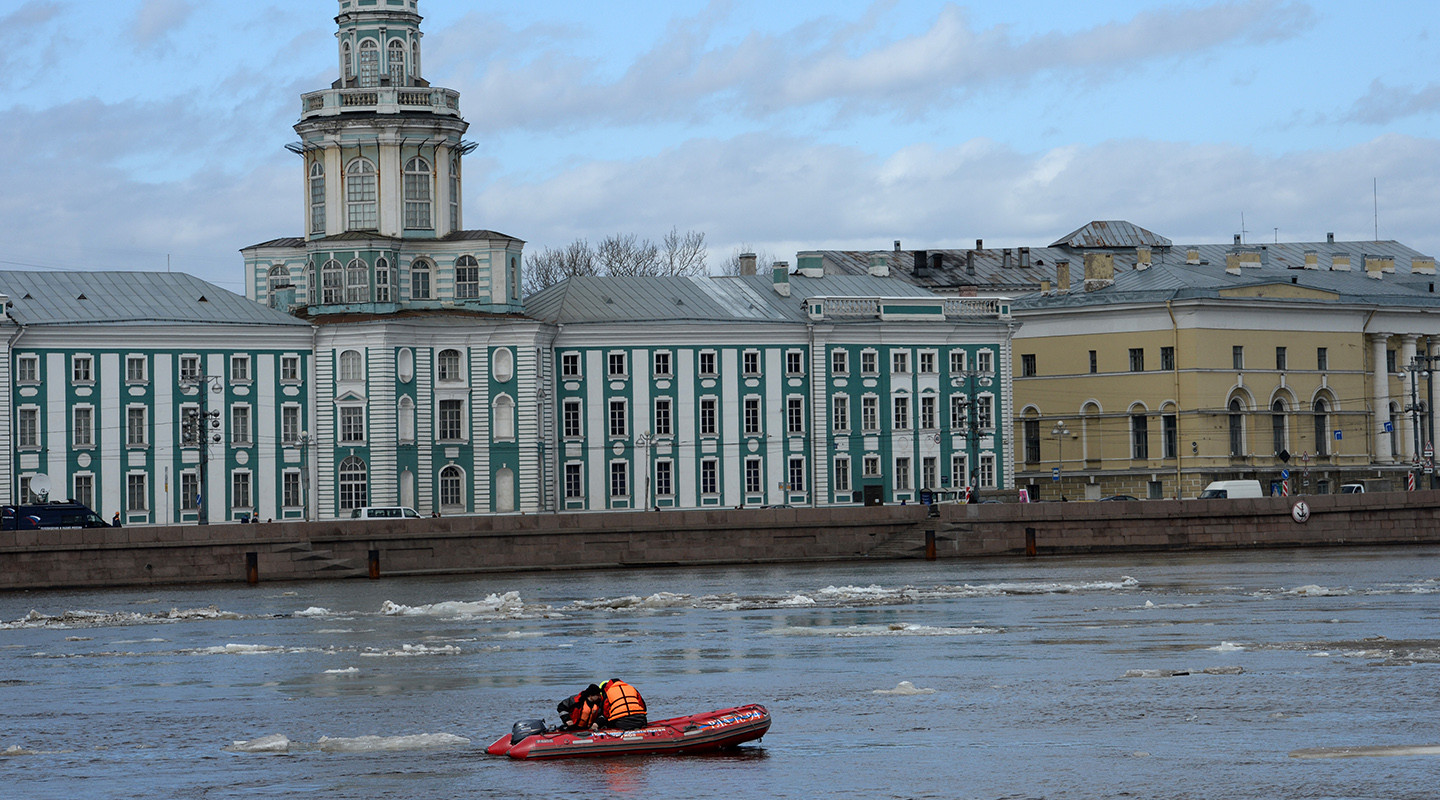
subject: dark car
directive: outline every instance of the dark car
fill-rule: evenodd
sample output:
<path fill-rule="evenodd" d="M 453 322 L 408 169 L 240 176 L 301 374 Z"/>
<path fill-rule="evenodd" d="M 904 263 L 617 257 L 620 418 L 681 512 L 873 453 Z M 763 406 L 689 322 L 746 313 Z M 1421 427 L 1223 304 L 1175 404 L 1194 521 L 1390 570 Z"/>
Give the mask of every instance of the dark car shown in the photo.
<path fill-rule="evenodd" d="M 1114 495 L 1100 498 L 1100 501 L 1137 501 L 1139 498 L 1127 495 Z"/>
<path fill-rule="evenodd" d="M 36 529 L 113 527 L 85 505 L 74 502 L 52 502 L 43 504 L 27 505 L 6 505 L 0 508 L 0 530 L 32 530 Z"/>

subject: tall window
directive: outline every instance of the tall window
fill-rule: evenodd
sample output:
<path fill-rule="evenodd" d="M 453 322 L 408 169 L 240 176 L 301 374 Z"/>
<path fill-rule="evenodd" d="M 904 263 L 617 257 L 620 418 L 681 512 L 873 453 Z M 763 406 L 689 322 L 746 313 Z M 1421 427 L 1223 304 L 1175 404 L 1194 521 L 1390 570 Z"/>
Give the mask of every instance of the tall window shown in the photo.
<path fill-rule="evenodd" d="M 509 394 L 502 394 L 495 399 L 492 406 L 493 412 L 493 420 L 492 427 L 493 435 L 496 440 L 513 441 L 516 437 L 516 420 L 514 399 Z"/>
<path fill-rule="evenodd" d="M 78 474 L 74 476 L 72 497 L 79 503 L 88 507 L 94 507 L 94 476 L 90 474 Z"/>
<path fill-rule="evenodd" d="M 831 404 L 832 429 L 837 432 L 848 432 L 850 427 L 848 415 L 849 407 L 849 398 L 845 396 L 837 396 L 832 397 Z"/>
<path fill-rule="evenodd" d="M 996 458 L 994 454 L 990 453 L 980 454 L 979 461 L 979 481 L 981 486 L 987 488 L 993 488 L 997 485 L 996 462 Z"/>
<path fill-rule="evenodd" d="M 612 399 L 609 403 L 609 435 L 613 438 L 625 438 L 628 434 L 628 418 L 626 401 L 622 399 Z"/>
<path fill-rule="evenodd" d="M 197 510 L 199 503 L 199 485 L 198 474 L 194 469 L 180 473 L 180 498 L 181 508 L 185 510 Z"/>
<path fill-rule="evenodd" d="M 339 380 L 344 381 L 361 381 L 364 377 L 361 354 L 354 350 L 347 350 L 341 353 L 339 361 Z"/>
<path fill-rule="evenodd" d="M 1162 414 L 1162 436 L 1163 458 L 1168 459 L 1177 459 L 1179 448 L 1178 441 L 1178 418 L 1174 413 Z"/>
<path fill-rule="evenodd" d="M 441 505 L 447 507 L 459 507 L 463 505 L 463 474 L 459 467 L 452 465 L 448 465 L 441 470 L 439 478 L 439 497 Z"/>
<path fill-rule="evenodd" d="M 353 456 L 341 461 L 338 472 L 339 505 L 342 510 L 360 508 L 368 505 L 368 476 L 365 463 L 359 458 Z"/>
<path fill-rule="evenodd" d="M 358 68 L 359 86 L 363 88 L 375 87 L 379 85 L 380 66 L 379 61 L 379 49 L 377 43 L 371 39 L 367 39 L 361 42 L 359 50 L 359 63 Z"/>
<path fill-rule="evenodd" d="M 392 272 L 388 260 L 382 257 L 377 259 L 375 267 L 375 302 L 386 303 L 391 302 Z"/>
<path fill-rule="evenodd" d="M 1287 371 L 1287 352 L 1286 347 L 1280 346 L 1275 347 L 1276 367 L 1276 371 Z"/>
<path fill-rule="evenodd" d="M 850 458 L 847 456 L 836 457 L 834 469 L 834 490 L 841 492 L 851 491 L 850 466 Z"/>
<path fill-rule="evenodd" d="M 479 268 L 477 260 L 472 256 L 466 255 L 458 258 L 456 262 L 455 295 L 457 299 L 474 299 L 479 297 Z"/>
<path fill-rule="evenodd" d="M 411 284 L 410 293 L 411 299 L 422 300 L 427 300 L 431 298 L 431 284 L 432 266 L 429 261 L 422 259 L 416 259 L 411 266 Z"/>
<path fill-rule="evenodd" d="M 337 260 L 332 259 L 326 261 L 322 267 L 321 274 L 321 282 L 322 286 L 321 303 L 326 304 L 339 304 L 343 295 L 344 274 L 340 264 Z"/>
<path fill-rule="evenodd" d="M 340 439 L 341 443 L 359 444 L 364 442 L 365 438 L 364 407 L 346 406 L 339 409 L 340 423 Z"/>
<path fill-rule="evenodd" d="M 759 398 L 747 396 L 744 400 L 743 413 L 743 431 L 745 435 L 757 435 L 761 433 L 760 402 Z"/>
<path fill-rule="evenodd" d="M 869 432 L 879 431 L 878 415 L 879 403 L 878 397 L 872 396 L 864 396 L 862 399 L 862 430 Z"/>
<path fill-rule="evenodd" d="M 342 73 L 344 78 L 347 82 L 354 77 L 354 66 L 352 58 L 352 49 L 350 43 L 347 41 L 342 44 Z"/>
<path fill-rule="evenodd" d="M 147 475 L 142 473 L 127 474 L 126 510 L 132 512 L 144 512 L 148 506 Z"/>
<path fill-rule="evenodd" d="M 312 234 L 324 234 L 326 227 L 326 219 L 325 175 L 323 162 L 317 158 L 311 165 L 309 175 L 310 230 Z"/>
<path fill-rule="evenodd" d="M 951 396 L 950 409 L 950 426 L 953 432 L 961 432 L 967 430 L 969 426 L 968 415 L 968 398 L 963 395 L 956 394 Z"/>
<path fill-rule="evenodd" d="M 629 496 L 628 481 L 629 466 L 627 462 L 611 462 L 610 487 L 610 497 L 615 498 L 624 498 Z"/>
<path fill-rule="evenodd" d="M 714 495 L 718 493 L 718 460 L 713 458 L 706 458 L 701 461 L 700 468 L 700 490 L 702 494 Z"/>
<path fill-rule="evenodd" d="M 1244 359 L 1243 346 L 1236 345 L 1232 347 L 1232 368 L 1236 370 L 1240 370 L 1244 369 Z"/>
<path fill-rule="evenodd" d="M 1230 452 L 1232 457 L 1236 457 L 1245 455 L 1244 438 L 1244 424 L 1243 406 L 1239 398 L 1234 398 L 1229 404 L 1229 415 L 1228 419 Z"/>
<path fill-rule="evenodd" d="M 248 508 L 252 507 L 251 492 L 251 473 L 246 471 L 232 473 L 232 485 L 231 506 L 237 508 Z"/>
<path fill-rule="evenodd" d="M 1024 459 L 1027 464 L 1038 464 L 1041 458 L 1040 451 L 1040 422 L 1036 419 L 1026 419 L 1023 423 Z"/>
<path fill-rule="evenodd" d="M 805 461 L 803 457 L 791 457 L 788 462 L 788 479 L 789 491 L 796 492 L 801 492 L 805 491 Z"/>
<path fill-rule="evenodd" d="M 282 506 L 288 508 L 297 508 L 303 505 L 301 473 L 294 470 L 288 470 L 282 474 Z"/>
<path fill-rule="evenodd" d="M 893 398 L 893 426 L 895 430 L 907 430 L 910 426 L 910 397 L 903 395 Z"/>
<path fill-rule="evenodd" d="M 909 457 L 900 457 L 895 459 L 894 488 L 898 491 L 909 490 L 911 487 L 911 463 Z"/>
<path fill-rule="evenodd" d="M 937 428 L 937 396 L 932 394 L 929 394 L 920 396 L 920 429 L 932 430 Z"/>
<path fill-rule="evenodd" d="M 387 65 L 391 86 L 405 86 L 405 47 L 403 41 L 396 39 L 391 39 L 387 46 Z"/>
<path fill-rule="evenodd" d="M 1148 459 L 1148 416 L 1141 412 L 1131 415 L 1131 430 L 1132 458 L 1138 460 Z"/>
<path fill-rule="evenodd" d="M 656 398 L 655 405 L 654 434 L 658 436 L 672 436 L 672 402 L 670 398 Z"/>
<path fill-rule="evenodd" d="M 703 436 L 717 436 L 717 413 L 718 399 L 711 397 L 700 399 L 699 420 L 699 434 Z"/>
<path fill-rule="evenodd" d="M 351 260 L 347 265 L 345 271 L 345 303 L 364 303 L 369 301 L 369 266 L 362 260 L 357 258 Z"/>
<path fill-rule="evenodd" d="M 441 381 L 461 381 L 460 362 L 460 354 L 458 350 L 446 349 L 439 352 L 437 359 L 437 379 Z"/>
<path fill-rule="evenodd" d="M 75 356 L 72 361 L 72 381 L 75 383 L 89 383 L 93 382 L 93 359 L 89 356 Z"/>
<path fill-rule="evenodd" d="M 761 492 L 763 487 L 761 464 L 760 458 L 747 458 L 745 462 L 745 491 L 752 494 Z"/>
<path fill-rule="evenodd" d="M 127 434 L 127 446 L 142 447 L 147 444 L 147 409 L 141 405 L 127 408 L 126 426 Z"/>
<path fill-rule="evenodd" d="M 1162 346 L 1160 349 L 1160 369 L 1166 371 L 1172 371 L 1175 369 L 1174 346 Z"/>
<path fill-rule="evenodd" d="M 1328 349 L 1324 347 L 1318 347 L 1316 352 L 1317 370 L 1326 371 L 1329 369 L 1328 360 Z"/>
<path fill-rule="evenodd" d="M 655 462 L 655 495 L 660 496 L 673 496 L 673 462 L 665 460 Z"/>
<path fill-rule="evenodd" d="M 1328 456 L 1328 443 L 1330 436 L 1328 417 L 1328 406 L 1325 399 L 1319 398 L 1314 401 L 1313 406 L 1314 430 L 1316 445 L 1316 456 L 1323 457 Z"/>
<path fill-rule="evenodd" d="M 238 445 L 247 445 L 251 443 L 251 408 L 247 406 L 231 406 L 231 443 Z"/>
<path fill-rule="evenodd" d="M 976 424 L 979 429 L 986 430 L 994 428 L 994 397 L 990 395 L 982 395 L 976 399 Z"/>
<path fill-rule="evenodd" d="M 563 436 L 567 438 L 578 438 L 582 436 L 582 405 L 580 399 L 568 399 L 564 401 L 562 418 L 563 426 Z"/>
<path fill-rule="evenodd" d="M 804 407 L 803 398 L 797 397 L 787 398 L 787 432 L 790 434 L 803 434 L 805 429 L 804 420 Z"/>
<path fill-rule="evenodd" d="M 301 424 L 301 408 L 297 405 L 286 405 L 281 408 L 281 416 L 282 428 L 281 435 L 283 443 L 296 443 L 300 440 Z"/>
<path fill-rule="evenodd" d="M 1286 445 L 1286 428 L 1285 405 L 1282 400 L 1277 399 L 1272 405 L 1272 435 L 1273 453 L 1277 453 L 1288 449 Z"/>
<path fill-rule="evenodd" d="M 347 183 L 346 190 L 348 229 L 353 230 L 374 229 L 378 228 L 377 201 L 377 176 L 373 163 L 364 158 L 357 158 L 347 167 Z"/>
<path fill-rule="evenodd" d="M 39 446 L 40 439 L 39 432 L 39 410 L 35 408 L 23 408 L 18 410 L 17 425 L 17 446 L 25 448 L 34 448 Z"/>
<path fill-rule="evenodd" d="M 1130 371 L 1135 372 L 1143 372 L 1145 368 L 1144 365 L 1144 352 L 1143 348 L 1130 348 L 1129 353 Z"/>
<path fill-rule="evenodd" d="M 565 464 L 565 498 L 580 498 L 584 496 L 583 477 L 583 464 L 571 462 Z"/>
<path fill-rule="evenodd" d="M 920 488 L 925 489 L 933 488 L 938 485 L 938 477 L 937 458 L 933 456 L 927 456 L 922 459 Z"/>
<path fill-rule="evenodd" d="M 73 409 L 72 436 L 73 445 L 77 447 L 88 447 L 93 445 L 94 441 L 93 425 L 94 411 L 92 407 L 86 406 L 78 406 Z"/>
<path fill-rule="evenodd" d="M 1098 374 L 1098 356 L 1097 351 L 1093 350 L 1088 351 L 1089 359 L 1089 374 Z"/>
<path fill-rule="evenodd" d="M 844 375 L 848 374 L 849 366 L 848 352 L 843 350 L 834 350 L 831 354 L 831 371 L 833 375 Z"/>
<path fill-rule="evenodd" d="M 460 161 L 457 157 L 450 162 L 449 189 L 450 229 L 455 230 L 460 230 L 461 210 L 461 192 Z"/>
<path fill-rule="evenodd" d="M 437 425 L 437 437 L 442 440 L 457 441 L 463 439 L 463 400 L 441 400 L 439 403 Z"/>
<path fill-rule="evenodd" d="M 432 180 L 431 166 L 425 158 L 415 157 L 406 162 L 403 178 L 405 228 L 410 229 L 428 229 L 433 227 L 431 219 L 432 195 L 431 196 Z"/>

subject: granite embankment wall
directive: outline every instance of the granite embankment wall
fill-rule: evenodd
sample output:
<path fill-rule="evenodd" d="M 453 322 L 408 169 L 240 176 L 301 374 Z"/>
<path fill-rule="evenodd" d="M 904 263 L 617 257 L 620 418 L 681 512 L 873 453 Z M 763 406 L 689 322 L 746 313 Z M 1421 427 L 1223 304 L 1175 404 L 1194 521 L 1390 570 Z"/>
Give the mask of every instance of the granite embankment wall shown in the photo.
<path fill-rule="evenodd" d="M 1128 503 L 1046 503 L 803 509 L 753 509 L 455 517 L 434 519 L 172 526 L 53 531 L 0 531 L 0 589 L 151 585 L 168 583 L 266 581 L 401 575 L 681 565 L 770 563 L 877 558 L 950 558 L 1080 553 L 1353 545 L 1440 544 L 1440 492 L 1305 497 L 1312 514 L 1303 525 L 1291 517 L 1293 498 L 1217 501 L 1148 501 Z"/>

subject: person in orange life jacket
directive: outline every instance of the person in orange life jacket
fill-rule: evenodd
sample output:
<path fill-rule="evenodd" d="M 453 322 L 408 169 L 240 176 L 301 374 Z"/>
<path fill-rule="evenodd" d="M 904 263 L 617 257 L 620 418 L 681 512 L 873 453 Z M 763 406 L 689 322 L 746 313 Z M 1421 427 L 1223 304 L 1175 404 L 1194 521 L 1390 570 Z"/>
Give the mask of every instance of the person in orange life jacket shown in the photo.
<path fill-rule="evenodd" d="M 618 679 L 612 678 L 599 685 L 602 696 L 601 710 L 602 726 L 622 730 L 633 730 L 646 727 L 648 723 L 645 703 L 639 692 L 632 686 Z"/>
<path fill-rule="evenodd" d="M 598 728 L 601 720 L 601 710 L 603 695 L 598 685 L 592 684 L 572 697 L 568 697 L 557 704 L 557 710 L 560 714 L 562 730 L 588 730 Z"/>

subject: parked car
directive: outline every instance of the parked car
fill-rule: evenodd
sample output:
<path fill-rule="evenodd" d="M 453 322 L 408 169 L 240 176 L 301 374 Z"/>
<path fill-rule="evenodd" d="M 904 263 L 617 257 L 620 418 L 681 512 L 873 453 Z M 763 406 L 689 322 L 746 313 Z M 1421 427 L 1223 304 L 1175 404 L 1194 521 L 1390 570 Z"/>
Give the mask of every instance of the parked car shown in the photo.
<path fill-rule="evenodd" d="M 1199 499 L 1213 499 L 1258 498 L 1264 496 L 1258 480 L 1227 480 L 1211 482 L 1199 496 Z"/>
<path fill-rule="evenodd" d="M 1136 501 L 1140 498 L 1128 495 L 1114 495 L 1100 498 L 1099 501 Z"/>
<path fill-rule="evenodd" d="M 0 530 L 22 530 L 68 528 L 90 528 L 113 527 L 86 505 L 74 502 L 52 502 L 32 505 L 5 505 L 0 511 Z"/>
<path fill-rule="evenodd" d="M 408 507 L 396 506 L 389 507 L 365 507 L 353 509 L 351 515 L 351 519 L 387 519 L 410 518 L 421 518 L 415 510 Z"/>
<path fill-rule="evenodd" d="M 1349 484 L 1343 484 L 1340 488 L 1340 494 L 1354 494 L 1365 493 L 1365 485 L 1362 483 L 1351 483 Z"/>

